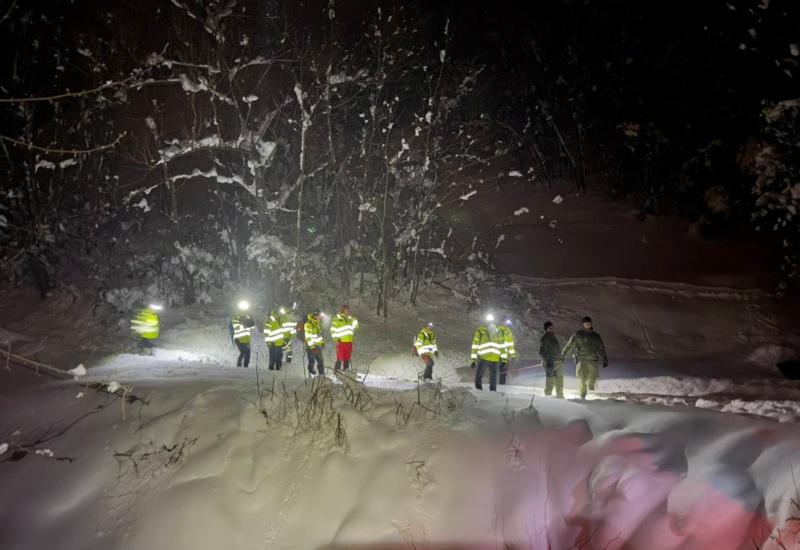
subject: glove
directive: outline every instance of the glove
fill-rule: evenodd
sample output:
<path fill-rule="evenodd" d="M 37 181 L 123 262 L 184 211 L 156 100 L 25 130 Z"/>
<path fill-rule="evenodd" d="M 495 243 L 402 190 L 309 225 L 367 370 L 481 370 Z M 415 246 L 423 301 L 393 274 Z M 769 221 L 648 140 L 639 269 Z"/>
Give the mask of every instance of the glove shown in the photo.
<path fill-rule="evenodd" d="M 474 361 L 472 361 L 470 365 L 470 368 L 475 369 L 476 367 L 476 362 Z"/>
<path fill-rule="evenodd" d="M 608 367 L 608 363 L 609 362 L 605 361 L 603 363 L 603 368 L 607 368 Z"/>

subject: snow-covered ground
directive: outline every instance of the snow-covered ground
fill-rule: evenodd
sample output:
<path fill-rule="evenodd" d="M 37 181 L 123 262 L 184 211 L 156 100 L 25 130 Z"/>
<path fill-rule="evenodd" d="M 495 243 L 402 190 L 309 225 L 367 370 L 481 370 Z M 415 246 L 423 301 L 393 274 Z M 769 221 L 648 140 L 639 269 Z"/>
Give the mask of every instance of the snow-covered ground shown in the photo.
<path fill-rule="evenodd" d="M 795 548 L 800 542 L 794 518 L 799 513 L 793 461 L 800 448 L 800 385 L 781 378 L 773 363 L 797 353 L 798 337 L 784 330 L 793 313 L 759 292 L 624 280 L 547 281 L 517 277 L 502 289 L 487 289 L 482 307 L 471 307 L 443 288 L 428 291 L 419 306 L 395 306 L 388 320 L 375 316 L 366 304 L 350 303 L 364 328 L 357 338 L 354 365 L 360 377 L 307 378 L 298 348 L 295 361 L 278 373 L 265 372 L 262 344 L 257 338 L 250 370 L 234 368 L 236 353 L 228 339 L 226 307 L 187 308 L 165 314 L 163 336 L 153 356 L 96 352 L 82 381 L 115 382 L 145 401 L 128 402 L 69 382 L 43 383 L 0 393 L 0 548 L 202 549 L 207 548 L 596 548 L 665 549 Z M 609 351 L 611 366 L 603 371 L 598 395 L 586 402 L 576 401 L 572 364 L 567 365 L 567 401 L 545 398 L 536 349 L 541 322 L 553 319 L 562 344 L 584 314 L 592 315 Z M 515 317 L 520 358 L 508 385 L 496 393 L 471 389 L 468 353 L 472 331 L 487 308 Z M 424 322 L 435 322 L 441 349 L 433 383 L 417 387 L 419 360 L 411 356 L 411 341 Z M 4 333 L 18 351 L 40 346 L 18 323 L 3 321 Z M 98 350 L 115 346 L 93 341 Z"/>

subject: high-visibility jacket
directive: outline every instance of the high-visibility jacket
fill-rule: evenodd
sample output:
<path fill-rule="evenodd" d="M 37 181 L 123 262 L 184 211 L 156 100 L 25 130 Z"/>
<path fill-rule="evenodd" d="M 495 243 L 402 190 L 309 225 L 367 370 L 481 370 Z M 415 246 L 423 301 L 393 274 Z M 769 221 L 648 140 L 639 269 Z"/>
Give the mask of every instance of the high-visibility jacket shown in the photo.
<path fill-rule="evenodd" d="M 290 312 L 286 314 L 280 314 L 279 317 L 280 322 L 285 334 L 285 343 L 288 345 L 293 339 L 296 334 L 297 328 L 297 322 L 294 316 L 294 312 Z"/>
<path fill-rule="evenodd" d="M 514 338 L 513 333 L 509 327 L 505 326 L 498 326 L 498 332 L 502 333 L 507 353 L 508 359 L 516 359 L 516 354 Z"/>
<path fill-rule="evenodd" d="M 474 361 L 479 358 L 488 361 L 498 362 L 502 361 L 506 361 L 508 357 L 506 349 L 506 345 L 504 336 L 498 329 L 493 337 L 486 326 L 482 325 L 476 331 L 473 339 L 471 351 L 471 359 Z"/>
<path fill-rule="evenodd" d="M 283 326 L 283 323 L 280 314 L 277 312 L 273 311 L 265 322 L 263 330 L 266 344 L 271 347 L 284 347 L 287 341 L 286 330 Z"/>
<path fill-rule="evenodd" d="M 359 324 L 357 319 L 350 315 L 339 313 L 333 319 L 331 325 L 331 336 L 335 343 L 348 343 L 353 342 L 355 332 L 359 329 Z"/>
<path fill-rule="evenodd" d="M 233 316 L 231 323 L 233 330 L 233 338 L 236 343 L 249 344 L 251 341 L 251 330 L 255 325 L 254 321 L 249 315 L 238 313 Z"/>
<path fill-rule="evenodd" d="M 434 332 L 431 328 L 426 326 L 420 332 L 415 339 L 414 346 L 419 356 L 428 355 L 435 353 L 438 351 L 436 336 Z"/>
<path fill-rule="evenodd" d="M 308 315 L 307 319 L 304 325 L 305 342 L 308 349 L 313 349 L 319 347 L 324 346 L 324 339 L 322 335 L 322 329 L 320 320 L 315 318 L 311 315 Z"/>
<path fill-rule="evenodd" d="M 142 308 L 137 314 L 131 322 L 131 328 L 134 334 L 140 338 L 148 340 L 154 340 L 158 338 L 160 334 L 160 321 L 157 312 L 150 308 Z"/>

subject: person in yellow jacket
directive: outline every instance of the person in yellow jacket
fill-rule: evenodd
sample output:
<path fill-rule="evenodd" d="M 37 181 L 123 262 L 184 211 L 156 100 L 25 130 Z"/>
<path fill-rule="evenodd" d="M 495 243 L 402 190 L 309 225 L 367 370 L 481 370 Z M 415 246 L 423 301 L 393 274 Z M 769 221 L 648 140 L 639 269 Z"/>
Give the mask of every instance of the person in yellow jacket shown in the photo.
<path fill-rule="evenodd" d="M 517 353 L 516 355 L 514 336 L 511 329 L 512 321 L 510 317 L 505 317 L 502 324 L 498 327 L 498 331 L 502 334 L 507 355 L 506 361 L 501 361 L 498 368 L 499 374 L 499 385 L 505 385 L 507 376 L 508 368 L 511 361 L 516 359 Z"/>
<path fill-rule="evenodd" d="M 139 310 L 131 322 L 131 329 L 133 333 L 138 339 L 138 345 L 145 353 L 152 354 L 152 350 L 155 342 L 160 336 L 160 320 L 157 312 L 164 308 L 158 304 L 151 304 L 146 307 Z"/>
<path fill-rule="evenodd" d="M 293 356 L 293 349 L 292 342 L 297 333 L 297 322 L 294 309 L 296 305 L 295 303 L 291 309 L 282 306 L 278 311 L 280 315 L 282 325 L 285 331 L 284 356 L 287 363 L 291 363 Z"/>
<path fill-rule="evenodd" d="M 333 319 L 331 325 L 331 335 L 336 347 L 336 360 L 334 368 L 336 370 L 344 369 L 349 371 L 351 364 L 353 342 L 355 333 L 359 328 L 359 321 L 351 314 L 349 306 L 345 304 L 341 306 L 340 311 Z"/>
<path fill-rule="evenodd" d="M 308 358 L 308 373 L 311 375 L 317 375 L 317 369 L 320 375 L 324 375 L 324 363 L 323 350 L 325 343 L 323 338 L 321 321 L 322 315 L 317 309 L 309 314 L 303 328 L 304 337 Z"/>
<path fill-rule="evenodd" d="M 432 372 L 434 364 L 434 356 L 438 356 L 438 346 L 433 323 L 429 322 L 420 331 L 415 340 L 412 354 L 421 358 L 425 367 L 423 374 L 423 380 L 432 380 Z"/>
<path fill-rule="evenodd" d="M 496 323 L 493 314 L 488 314 L 485 319 L 486 323 L 478 327 L 473 338 L 471 352 L 471 367 L 476 368 L 475 385 L 476 389 L 482 390 L 483 373 L 488 369 L 490 373 L 490 391 L 496 391 L 497 372 L 499 363 L 507 360 L 506 342 Z"/>
<path fill-rule="evenodd" d="M 282 370 L 283 351 L 287 340 L 285 327 L 283 325 L 283 318 L 278 309 L 274 309 L 265 322 L 263 331 L 265 339 L 269 352 L 269 359 L 268 366 L 269 370 Z"/>
<path fill-rule="evenodd" d="M 238 312 L 232 317 L 231 324 L 231 338 L 239 353 L 236 366 L 241 367 L 248 368 L 251 354 L 251 331 L 255 325 L 254 320 L 246 313 L 249 308 L 249 303 L 243 300 L 238 303 Z"/>

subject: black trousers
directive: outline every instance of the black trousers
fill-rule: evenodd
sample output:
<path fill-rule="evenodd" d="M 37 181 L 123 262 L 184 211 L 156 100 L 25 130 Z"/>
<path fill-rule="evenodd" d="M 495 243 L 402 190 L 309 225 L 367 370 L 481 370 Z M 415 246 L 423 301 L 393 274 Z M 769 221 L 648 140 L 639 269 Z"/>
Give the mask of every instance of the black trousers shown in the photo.
<path fill-rule="evenodd" d="M 498 366 L 498 362 L 479 359 L 476 370 L 475 381 L 475 387 L 480 390 L 482 390 L 482 385 L 483 375 L 487 368 L 489 372 L 490 391 L 496 391 L 497 374 Z"/>
<path fill-rule="evenodd" d="M 508 362 L 500 362 L 498 367 L 499 377 L 499 385 L 506 385 L 506 380 L 508 369 Z"/>
<path fill-rule="evenodd" d="M 269 346 L 269 364 L 268 366 L 269 370 L 281 370 L 282 366 L 283 354 L 283 346 Z"/>
<path fill-rule="evenodd" d="M 156 341 L 152 339 L 139 338 L 137 345 L 139 352 L 144 354 L 151 355 L 153 354 L 154 342 Z"/>
<path fill-rule="evenodd" d="M 313 375 L 317 373 L 315 368 L 315 364 L 318 369 L 320 375 L 324 374 L 324 362 L 323 351 L 321 347 L 317 347 L 312 349 L 307 349 L 308 361 L 308 370 L 309 374 Z"/>
<path fill-rule="evenodd" d="M 237 341 L 235 344 L 239 351 L 239 355 L 237 361 L 237 367 L 249 367 L 251 352 L 250 343 L 242 343 Z"/>
<path fill-rule="evenodd" d="M 433 380 L 432 374 L 434 363 L 433 357 L 429 356 L 424 357 L 425 364 L 425 368 L 423 374 L 423 380 Z"/>

